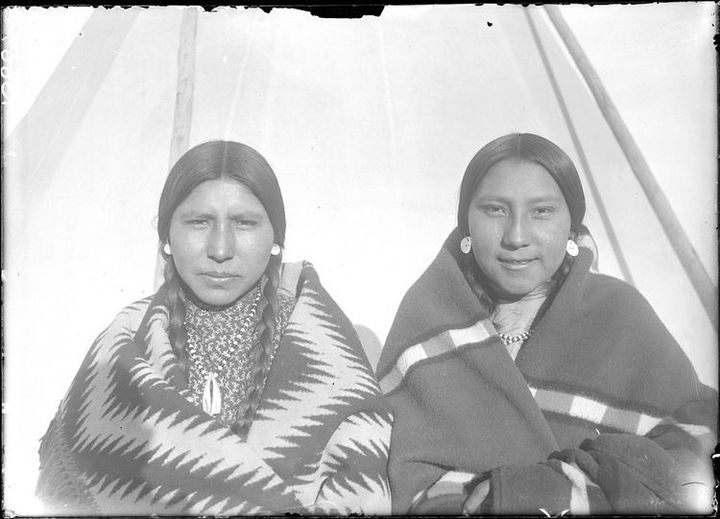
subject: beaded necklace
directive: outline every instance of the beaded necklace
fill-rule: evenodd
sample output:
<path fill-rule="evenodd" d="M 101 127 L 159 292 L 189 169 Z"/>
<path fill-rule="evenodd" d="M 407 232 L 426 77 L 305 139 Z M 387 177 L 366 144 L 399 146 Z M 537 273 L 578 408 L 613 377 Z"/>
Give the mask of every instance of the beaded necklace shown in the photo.
<path fill-rule="evenodd" d="M 507 335 L 503 333 L 498 333 L 499 338 L 500 338 L 503 345 L 508 346 L 516 342 L 521 342 L 527 340 L 531 336 L 535 329 L 531 328 L 519 334 L 515 335 Z"/>

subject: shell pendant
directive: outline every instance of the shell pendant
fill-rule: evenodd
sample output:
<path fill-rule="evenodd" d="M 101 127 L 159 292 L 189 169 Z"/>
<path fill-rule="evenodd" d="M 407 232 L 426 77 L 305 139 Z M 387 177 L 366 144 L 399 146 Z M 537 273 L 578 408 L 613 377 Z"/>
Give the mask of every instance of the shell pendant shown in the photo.
<path fill-rule="evenodd" d="M 207 379 L 203 393 L 202 406 L 205 412 L 213 416 L 220 414 L 222 405 L 222 397 L 220 387 L 216 377 L 215 373 L 210 373 Z"/>

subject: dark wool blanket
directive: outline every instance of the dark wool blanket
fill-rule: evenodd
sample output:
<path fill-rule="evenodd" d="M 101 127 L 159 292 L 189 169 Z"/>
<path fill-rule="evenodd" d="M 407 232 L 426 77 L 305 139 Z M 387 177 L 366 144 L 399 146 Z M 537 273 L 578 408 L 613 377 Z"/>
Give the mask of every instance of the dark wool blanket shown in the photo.
<path fill-rule="evenodd" d="M 461 513 L 464 504 L 469 513 L 577 514 L 600 513 L 658 513 L 709 512 L 713 486 L 710 459 L 717 433 L 717 392 L 700 383 L 689 360 L 646 301 L 634 288 L 619 280 L 589 272 L 594 255 L 583 247 L 565 280 L 546 304 L 546 310 L 536 322 L 534 333 L 521 348 L 515 363 L 499 340 L 491 320 L 458 267 L 460 233 L 452 232 L 439 254 L 403 299 L 380 360 L 377 374 L 395 417 L 388 465 L 395 513 Z M 482 506 L 468 498 L 489 482 L 490 491 Z"/>
<path fill-rule="evenodd" d="M 272 365 L 257 414 L 246 441 L 191 403 L 189 390 L 182 383 L 176 358 L 170 347 L 167 332 L 167 314 L 162 290 L 155 296 L 126 307 L 95 341 L 41 443 L 41 473 L 37 489 L 52 514 L 211 514 L 234 515 L 293 512 L 342 513 L 381 513 L 390 511 L 390 494 L 386 470 L 392 419 L 352 325 L 323 288 L 310 264 L 285 264 L 280 288 L 297 299 Z"/>

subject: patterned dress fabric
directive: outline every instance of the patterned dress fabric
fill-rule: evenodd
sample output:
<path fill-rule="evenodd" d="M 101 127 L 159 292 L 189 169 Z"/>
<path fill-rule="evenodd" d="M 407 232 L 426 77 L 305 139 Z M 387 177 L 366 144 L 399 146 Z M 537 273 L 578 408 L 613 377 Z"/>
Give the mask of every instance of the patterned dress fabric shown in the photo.
<path fill-rule="evenodd" d="M 189 385 L 195 405 L 201 406 L 209 373 L 217 373 L 222 405 L 217 419 L 226 426 L 230 426 L 237 420 L 240 404 L 246 401 L 252 382 L 252 369 L 254 365 L 254 348 L 258 343 L 258 330 L 257 325 L 261 318 L 257 303 L 259 291 L 253 290 L 228 308 L 216 309 L 201 306 L 186 297 L 186 314 L 184 322 L 187 333 L 187 342 L 197 354 L 189 356 Z M 276 318 L 276 328 L 271 347 L 270 359 L 273 359 L 294 306 L 294 299 L 280 293 L 278 299 L 279 312 Z M 242 330 L 245 323 L 248 330 Z"/>
<path fill-rule="evenodd" d="M 395 415 L 389 465 L 394 513 L 449 514 L 469 513 L 553 515 L 611 514 L 710 513 L 713 484 L 710 459 L 717 435 L 718 392 L 700 383 L 690 361 L 643 297 L 634 288 L 619 280 L 590 272 L 594 254 L 582 247 L 567 276 L 556 286 L 532 327 L 536 328 L 513 359 L 500 340 L 487 307 L 481 303 L 460 270 L 459 233 L 456 229 L 448 238 L 439 254 L 402 300 L 378 365 L 378 377 Z"/>
<path fill-rule="evenodd" d="M 350 321 L 325 291 L 310 263 L 284 265 L 280 291 L 295 301 L 267 378 L 260 406 L 245 441 L 196 405 L 192 390 L 185 383 L 167 335 L 168 314 L 163 288 L 156 295 L 126 307 L 94 342 L 40 445 L 41 468 L 37 491 L 51 515 L 96 514 L 131 515 L 159 514 L 216 515 L 280 514 L 287 512 L 345 514 L 351 513 L 380 514 L 390 511 L 390 493 L 386 470 L 392 418 Z"/>

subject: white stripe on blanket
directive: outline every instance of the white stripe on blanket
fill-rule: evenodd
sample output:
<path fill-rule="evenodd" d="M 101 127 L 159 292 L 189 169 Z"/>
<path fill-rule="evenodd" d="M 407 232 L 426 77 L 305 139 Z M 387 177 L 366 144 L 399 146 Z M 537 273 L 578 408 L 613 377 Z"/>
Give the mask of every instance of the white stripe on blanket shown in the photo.
<path fill-rule="evenodd" d="M 467 345 L 478 343 L 496 335 L 495 329 L 490 320 L 483 319 L 468 327 L 443 331 L 435 336 L 408 348 L 400 355 L 393 368 L 381 379 L 380 384 L 382 391 L 386 394 L 397 388 L 410 368 L 422 361 Z"/>
<path fill-rule="evenodd" d="M 464 486 L 477 476 L 476 474 L 460 471 L 448 471 L 439 478 L 428 488 L 417 493 L 413 500 L 413 505 L 417 504 L 424 497 L 431 499 L 443 495 L 464 495 Z"/>
<path fill-rule="evenodd" d="M 671 417 L 662 417 L 609 405 L 605 403 L 587 396 L 549 389 L 541 389 L 529 386 L 529 390 L 542 410 L 563 414 L 599 425 L 607 426 L 625 432 L 643 436 L 647 434 L 658 425 L 669 425 L 678 427 L 694 437 L 702 439 L 708 435 L 712 435 L 712 430 L 706 426 L 702 425 L 680 423 Z"/>
<path fill-rule="evenodd" d="M 589 480 L 585 474 L 576 464 L 572 463 L 561 462 L 561 467 L 565 475 L 570 481 L 572 485 L 571 489 L 570 512 L 574 515 L 586 515 L 590 513 L 590 506 L 588 494 L 588 486 L 598 486 Z"/>

